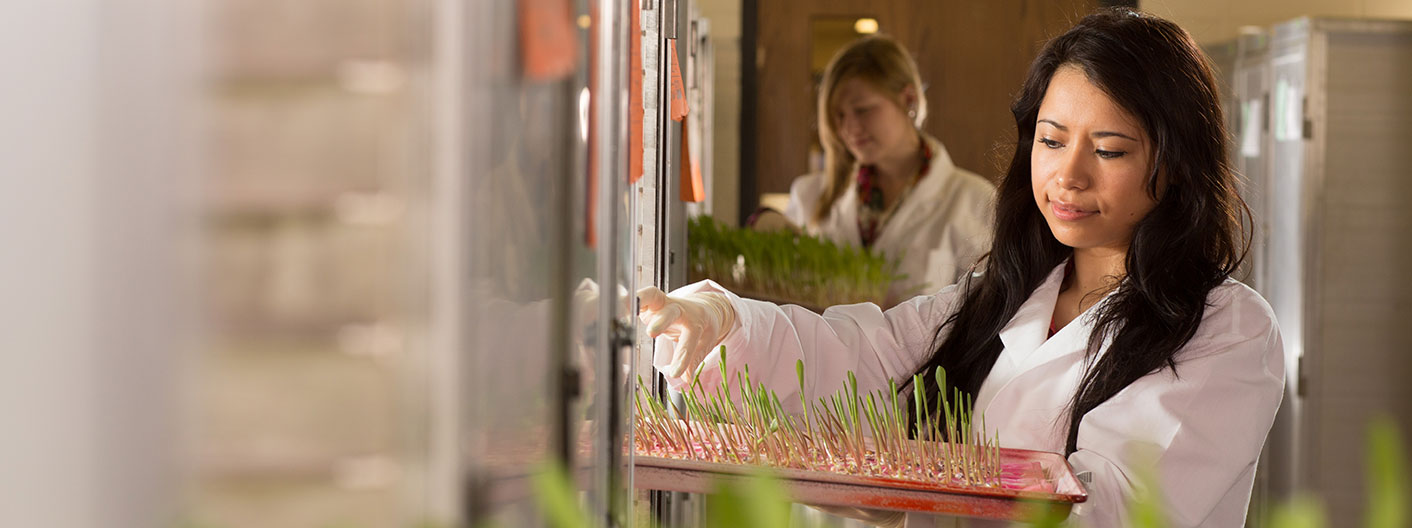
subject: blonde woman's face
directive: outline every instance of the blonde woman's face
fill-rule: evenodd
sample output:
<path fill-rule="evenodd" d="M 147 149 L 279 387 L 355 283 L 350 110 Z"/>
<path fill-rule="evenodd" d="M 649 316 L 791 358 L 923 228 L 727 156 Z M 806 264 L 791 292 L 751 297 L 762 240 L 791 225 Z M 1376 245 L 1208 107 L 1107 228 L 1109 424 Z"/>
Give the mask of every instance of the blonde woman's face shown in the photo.
<path fill-rule="evenodd" d="M 903 106 L 906 102 L 882 92 L 866 81 L 856 78 L 847 78 L 840 82 L 833 92 L 830 104 L 831 116 L 836 134 L 855 158 L 862 164 L 874 164 L 883 159 L 915 154 L 916 144 L 915 129 Z"/>
<path fill-rule="evenodd" d="M 1038 113 L 1031 163 L 1033 192 L 1037 204 L 1056 238 L 1067 246 L 1084 249 L 1102 248 L 1126 251 L 1132 239 L 1136 224 L 1155 208 L 1156 202 L 1147 190 L 1147 179 L 1153 163 L 1152 141 L 1137 119 L 1117 104 L 1077 67 L 1065 66 L 1057 70 L 1051 79 Z"/>

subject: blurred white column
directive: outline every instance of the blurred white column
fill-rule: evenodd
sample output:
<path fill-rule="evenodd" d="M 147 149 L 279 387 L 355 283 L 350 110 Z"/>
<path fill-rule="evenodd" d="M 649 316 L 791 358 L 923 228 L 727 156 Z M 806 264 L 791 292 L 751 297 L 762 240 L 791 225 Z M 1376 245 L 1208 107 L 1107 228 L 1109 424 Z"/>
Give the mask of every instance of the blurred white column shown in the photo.
<path fill-rule="evenodd" d="M 462 278 L 468 268 L 467 186 L 465 98 L 467 94 L 466 50 L 486 50 L 482 40 L 487 37 L 466 32 L 467 21 L 486 16 L 490 6 L 485 3 L 437 0 L 431 4 L 434 15 L 432 65 L 428 74 L 431 86 L 433 117 L 433 175 L 431 180 L 429 229 L 430 241 L 430 297 L 429 344 L 425 372 L 426 400 L 428 408 L 425 479 L 425 508 L 427 516 L 453 526 L 465 523 L 463 482 L 467 477 L 463 459 L 468 451 L 463 439 L 465 410 L 461 404 L 471 393 L 462 389 L 464 368 L 462 358 L 467 348 L 467 288 Z"/>
<path fill-rule="evenodd" d="M 172 422 L 177 401 L 175 352 L 184 336 L 186 266 L 180 256 L 187 248 L 184 182 L 196 181 L 189 129 L 192 61 L 198 50 L 192 6 L 172 0 L 74 0 L 59 2 L 31 0 L 8 4 L 0 23 L 0 64 L 6 65 L 0 88 L 0 315 L 0 469 L 0 526 L 89 527 L 143 527 L 170 524 L 176 479 Z"/>

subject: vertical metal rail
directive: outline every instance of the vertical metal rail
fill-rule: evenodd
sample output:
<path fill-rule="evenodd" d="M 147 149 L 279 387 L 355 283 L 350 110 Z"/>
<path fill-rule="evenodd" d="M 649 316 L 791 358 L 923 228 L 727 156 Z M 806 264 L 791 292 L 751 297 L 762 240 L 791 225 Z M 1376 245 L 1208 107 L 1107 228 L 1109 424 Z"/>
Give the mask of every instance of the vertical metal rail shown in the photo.
<path fill-rule="evenodd" d="M 657 12 L 659 33 L 657 37 L 660 49 L 657 80 L 660 110 L 657 116 L 659 157 L 657 178 L 656 255 L 656 286 L 668 291 L 686 283 L 686 206 L 681 200 L 682 136 L 684 124 L 671 119 L 671 67 L 673 59 L 684 69 L 688 63 L 685 56 L 690 43 L 683 43 L 689 16 L 689 0 L 661 0 Z M 653 492 L 657 521 L 670 526 L 695 526 L 697 519 L 692 494 L 660 491 Z M 665 400 L 671 397 L 665 379 L 653 374 L 655 396 Z M 673 40 L 676 44 L 673 58 Z"/>
<path fill-rule="evenodd" d="M 673 143 L 669 138 L 668 117 L 670 92 L 667 80 L 670 74 L 666 43 L 667 25 L 671 20 L 666 13 L 672 0 L 643 0 L 644 43 L 650 36 L 654 53 L 648 53 L 643 60 L 656 59 L 648 71 L 657 73 L 653 78 L 644 78 L 643 84 L 653 83 L 655 99 L 646 103 L 656 112 L 647 112 L 654 133 L 644 133 L 644 139 L 654 139 L 655 162 L 652 173 L 654 194 L 650 197 L 654 202 L 652 250 L 652 285 L 664 289 L 669 289 L 668 270 L 667 225 L 665 221 L 671 191 L 667 175 L 672 165 L 669 159 Z M 664 525 L 671 525 L 674 493 L 654 490 L 649 493 L 652 521 Z M 666 399 L 667 391 L 666 381 L 654 373 L 649 373 L 653 398 Z M 644 128 L 650 124 L 644 118 Z M 649 15 L 654 20 L 647 22 Z M 651 346 L 655 353 L 655 343 Z"/>
<path fill-rule="evenodd" d="M 597 279 L 600 286 L 599 308 L 601 331 L 595 336 L 596 364 L 594 415 L 596 424 L 594 476 L 589 496 L 593 511 L 600 515 L 596 524 L 613 527 L 626 525 L 629 521 L 626 459 L 623 455 L 626 390 L 621 366 L 624 345 L 631 345 L 631 338 L 624 339 L 618 311 L 617 288 L 627 275 L 620 268 L 627 259 L 621 253 L 627 242 L 625 206 L 626 163 L 627 61 L 626 2 L 599 0 L 595 4 L 594 33 L 597 55 L 591 89 L 595 118 L 597 189 Z"/>
<path fill-rule="evenodd" d="M 670 62 L 668 41 L 674 34 L 674 17 L 668 13 L 675 11 L 674 0 L 658 0 L 658 8 L 654 14 L 657 18 L 657 32 L 655 36 L 659 51 L 656 70 L 659 74 L 656 78 L 659 111 L 656 115 L 658 146 L 657 192 L 654 197 L 656 201 L 656 234 L 654 248 L 655 274 L 654 285 L 664 290 L 670 290 L 669 272 L 670 252 L 668 242 L 670 231 L 668 222 L 670 199 L 674 192 L 669 175 L 675 165 L 672 161 L 673 145 L 678 145 L 679 141 L 673 141 L 670 124 Z M 678 493 L 653 490 L 654 521 L 668 525 L 675 525 L 673 513 L 676 509 Z M 664 379 L 653 373 L 653 396 L 664 401 L 668 398 L 668 388 Z"/>

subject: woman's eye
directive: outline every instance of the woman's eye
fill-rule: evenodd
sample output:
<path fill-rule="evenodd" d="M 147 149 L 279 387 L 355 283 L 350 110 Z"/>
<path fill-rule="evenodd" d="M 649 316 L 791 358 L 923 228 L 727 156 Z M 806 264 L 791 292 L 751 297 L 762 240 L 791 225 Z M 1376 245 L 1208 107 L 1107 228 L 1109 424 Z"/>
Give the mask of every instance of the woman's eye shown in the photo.
<path fill-rule="evenodd" d="M 1039 144 L 1040 143 L 1051 149 L 1056 149 L 1062 146 L 1058 141 L 1050 139 L 1051 138 L 1042 137 L 1038 139 Z"/>
<path fill-rule="evenodd" d="M 1094 152 L 1102 159 L 1115 159 L 1124 156 L 1127 152 L 1117 151 L 1108 151 L 1099 149 Z"/>

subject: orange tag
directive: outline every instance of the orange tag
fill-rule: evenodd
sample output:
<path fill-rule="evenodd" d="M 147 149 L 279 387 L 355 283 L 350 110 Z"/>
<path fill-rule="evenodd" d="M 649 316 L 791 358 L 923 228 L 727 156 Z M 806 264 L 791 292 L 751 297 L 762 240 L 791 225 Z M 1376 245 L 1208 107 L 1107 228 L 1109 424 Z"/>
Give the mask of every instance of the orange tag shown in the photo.
<path fill-rule="evenodd" d="M 563 79 L 573 73 L 577 56 L 576 33 L 571 7 L 568 0 L 519 0 L 520 37 L 522 52 L 522 65 L 525 78 L 537 81 L 545 81 Z"/>
<path fill-rule="evenodd" d="M 681 153 L 680 189 L 679 196 L 682 201 L 687 202 L 699 203 L 705 200 L 704 182 L 701 173 L 699 163 L 691 155 L 688 129 L 688 123 L 683 122 L 682 130 Z"/>
<path fill-rule="evenodd" d="M 670 111 L 672 120 L 682 123 L 689 111 L 682 74 L 676 51 L 676 39 L 669 41 L 669 50 L 671 61 L 670 91 L 671 103 Z"/>
<path fill-rule="evenodd" d="M 645 111 L 643 97 L 643 69 L 641 51 L 640 6 L 634 5 L 629 8 L 631 14 L 630 18 L 629 75 L 629 123 L 628 176 L 630 184 L 634 184 L 640 180 L 644 174 L 643 161 L 644 154 L 643 135 L 643 124 Z"/>

